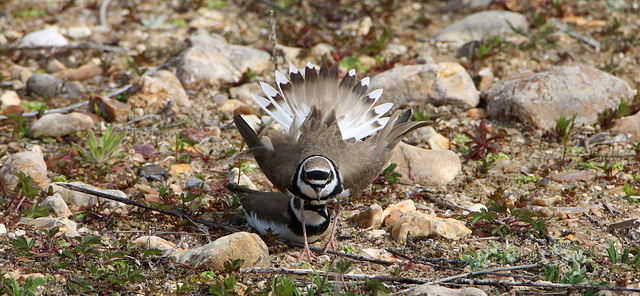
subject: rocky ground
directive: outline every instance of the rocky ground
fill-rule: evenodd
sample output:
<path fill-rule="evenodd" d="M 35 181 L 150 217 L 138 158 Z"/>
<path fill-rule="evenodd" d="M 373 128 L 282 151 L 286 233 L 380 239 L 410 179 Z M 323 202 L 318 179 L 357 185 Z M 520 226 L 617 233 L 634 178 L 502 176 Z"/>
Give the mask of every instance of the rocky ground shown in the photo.
<path fill-rule="evenodd" d="M 0 267 L 2 292 L 10 295 L 103 294 L 213 294 L 218 295 L 417 294 L 631 294 L 640 292 L 640 170 L 640 125 L 639 68 L 640 4 L 636 1 L 401 1 L 110 1 L 7 1 L 0 3 L 0 147 L 1 179 Z M 301 248 L 285 244 L 272 235 L 257 237 L 243 221 L 237 198 L 224 189 L 232 181 L 267 192 L 274 190 L 251 158 L 236 157 L 244 145 L 232 122 L 233 114 L 241 114 L 258 130 L 267 119 L 250 97 L 261 92 L 259 82 L 274 83 L 274 67 L 286 73 L 289 65 L 321 64 L 338 64 L 342 75 L 355 68 L 360 78 L 371 76 L 371 89 L 384 88 L 383 101 L 415 110 L 415 120 L 428 120 L 432 124 L 411 134 L 398 149 L 391 166 L 362 195 L 343 202 L 338 237 L 339 252 L 320 256 L 310 264 L 298 261 Z M 73 191 L 68 184 L 131 200 L 138 204 L 126 204 Z"/>

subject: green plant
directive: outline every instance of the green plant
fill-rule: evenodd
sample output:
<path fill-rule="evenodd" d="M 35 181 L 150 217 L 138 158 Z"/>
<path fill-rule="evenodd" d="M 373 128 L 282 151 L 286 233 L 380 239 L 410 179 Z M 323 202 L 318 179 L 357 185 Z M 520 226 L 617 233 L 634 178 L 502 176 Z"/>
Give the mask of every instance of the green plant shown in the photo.
<path fill-rule="evenodd" d="M 374 55 L 378 54 L 379 53 L 386 47 L 387 43 L 391 40 L 393 36 L 393 32 L 389 27 L 385 27 L 383 33 L 377 36 L 376 36 L 375 40 L 370 44 L 366 45 L 362 51 L 363 54 Z"/>
<path fill-rule="evenodd" d="M 491 36 L 485 36 L 478 42 L 478 46 L 474 53 L 475 54 L 473 58 L 475 58 L 479 60 L 483 60 L 490 56 L 494 55 L 504 50 L 509 43 L 505 41 L 505 37 L 502 35 L 495 35 Z"/>
<path fill-rule="evenodd" d="M 244 259 L 237 259 L 231 260 L 231 259 L 224 262 L 224 272 L 229 274 L 232 273 L 238 273 L 240 269 L 244 263 Z"/>
<path fill-rule="evenodd" d="M 221 296 L 232 295 L 236 295 L 235 292 L 234 287 L 238 281 L 235 274 L 227 274 L 225 277 L 219 276 L 217 280 L 216 279 L 216 284 L 209 287 L 209 292 L 215 295 Z"/>
<path fill-rule="evenodd" d="M 616 120 L 623 117 L 640 112 L 640 95 L 636 95 L 635 97 L 630 100 L 625 100 L 621 99 L 617 107 L 615 108 L 609 108 L 598 114 L 598 120 L 602 128 L 608 128 L 612 127 Z"/>
<path fill-rule="evenodd" d="M 606 250 L 610 260 L 614 264 L 620 264 L 627 265 L 636 269 L 640 269 L 640 248 L 636 247 L 633 250 L 629 249 L 624 249 L 621 253 L 613 242 L 609 240 L 609 246 Z M 631 256 L 635 250 L 636 255 L 632 257 Z"/>
<path fill-rule="evenodd" d="M 517 183 L 521 184 L 526 183 L 534 183 L 540 180 L 540 177 L 538 177 L 532 174 L 528 174 L 530 175 L 520 177 L 516 179 Z"/>
<path fill-rule="evenodd" d="M 414 117 L 416 120 L 417 121 L 431 121 L 436 119 L 442 116 L 441 114 L 435 113 L 431 113 L 427 111 L 422 109 L 419 109 L 414 112 Z"/>
<path fill-rule="evenodd" d="M 471 270 L 474 271 L 485 269 L 490 266 L 491 261 L 489 259 L 489 254 L 481 252 L 482 251 L 478 251 L 471 254 L 472 255 L 466 254 L 460 254 L 459 256 L 461 260 L 467 261 L 469 265 L 468 265 Z"/>
<path fill-rule="evenodd" d="M 395 265 L 391 267 L 389 271 L 391 275 L 395 277 L 399 277 L 401 274 L 403 270 L 403 268 L 399 266 Z"/>
<path fill-rule="evenodd" d="M 272 294 L 278 296 L 302 295 L 300 291 L 295 284 L 292 277 L 287 277 L 277 276 L 272 278 L 271 282 L 267 282 L 266 287 L 267 292 L 272 292 L 268 294 L 270 295 Z"/>
<path fill-rule="evenodd" d="M 627 183 L 621 189 L 621 191 L 626 194 L 625 195 L 623 198 L 633 202 L 640 202 L 640 199 L 638 198 L 633 198 L 639 196 L 640 194 L 640 190 L 637 189 L 633 187 L 631 187 L 631 185 Z"/>
<path fill-rule="evenodd" d="M 386 293 L 390 292 L 390 290 L 384 286 L 380 280 L 374 279 L 365 278 L 365 286 L 369 289 L 370 293 L 369 295 L 380 296 L 384 296 L 389 295 Z"/>
<path fill-rule="evenodd" d="M 402 176 L 401 174 L 395 171 L 395 169 L 397 166 L 397 164 L 393 163 L 386 168 L 381 172 L 380 176 L 388 182 L 388 184 L 392 185 L 396 184 L 401 180 L 399 180 Z"/>
<path fill-rule="evenodd" d="M 348 56 L 344 57 L 340 60 L 339 65 L 345 68 L 350 69 L 354 69 L 359 73 L 365 73 L 369 71 L 370 67 L 369 65 L 365 65 L 361 63 L 358 56 L 354 55 L 350 56 Z"/>
<path fill-rule="evenodd" d="M 345 246 L 341 246 L 340 250 L 343 252 L 350 254 L 354 253 L 356 250 L 356 248 L 354 246 L 350 245 L 343 245 Z"/>
<path fill-rule="evenodd" d="M 526 32 L 515 27 L 510 25 L 512 31 L 517 34 L 526 37 L 528 41 L 517 46 L 521 50 L 537 50 L 543 48 L 555 48 L 557 45 L 556 40 L 553 34 L 557 31 L 556 27 L 552 20 L 546 20 L 539 15 L 534 15 L 534 21 L 537 26 L 528 32 Z"/>
<path fill-rule="evenodd" d="M 38 287 L 46 284 L 45 278 L 41 277 L 36 277 L 32 276 L 25 279 L 23 287 L 18 283 L 13 276 L 8 277 L 4 274 L 0 274 L 0 291 L 6 295 L 17 296 L 28 296 L 35 295 L 36 291 Z"/>
<path fill-rule="evenodd" d="M 40 205 L 34 203 L 31 208 L 30 208 L 23 210 L 24 215 L 25 214 L 27 218 L 40 217 L 46 217 L 51 209 L 49 206 L 38 206 Z"/>
<path fill-rule="evenodd" d="M 571 118 L 566 118 L 562 115 L 556 122 L 554 129 L 556 135 L 561 141 L 563 148 L 563 155 L 562 160 L 566 159 L 567 146 L 571 136 L 572 136 L 575 125 L 575 120 L 578 115 L 574 112 Z"/>
<path fill-rule="evenodd" d="M 468 136 L 464 134 L 456 134 L 453 141 L 458 144 L 458 148 L 457 148 L 459 152 L 464 153 L 469 151 L 469 146 L 467 145 L 465 145 L 473 140 Z"/>
<path fill-rule="evenodd" d="M 6 115 L 9 120 L 13 122 L 13 132 L 12 137 L 20 141 L 29 133 L 30 129 L 30 125 L 28 119 L 20 113 L 14 112 L 15 113 L 10 113 Z M 33 137 L 37 137 L 42 131 L 38 131 Z"/>
<path fill-rule="evenodd" d="M 520 256 L 520 254 L 517 247 L 507 241 L 505 244 L 504 248 L 498 248 L 494 242 L 490 242 L 488 249 L 477 251 L 470 255 L 468 254 L 460 254 L 460 259 L 469 262 L 469 268 L 474 271 L 485 269 L 495 262 L 503 264 L 514 264 Z"/>
<path fill-rule="evenodd" d="M 125 153 L 118 150 L 120 144 L 125 135 L 124 133 L 114 134 L 113 131 L 113 126 L 109 125 L 100 140 L 97 139 L 95 133 L 91 130 L 89 133 L 89 137 L 87 140 L 87 149 L 77 148 L 82 158 L 82 160 L 102 170 L 106 168 L 110 164 L 118 162 L 124 158 Z"/>
<path fill-rule="evenodd" d="M 492 194 L 487 197 L 490 199 L 488 209 L 483 209 L 479 212 L 472 212 L 467 215 L 471 219 L 471 223 L 493 234 L 503 237 L 509 232 L 514 231 L 523 231 L 544 236 L 549 234 L 543 219 L 533 219 L 541 213 L 534 213 L 524 208 L 518 208 L 507 204 L 505 200 L 504 189 L 500 187 Z"/>
<path fill-rule="evenodd" d="M 482 160 L 478 161 L 478 164 L 475 171 L 476 176 L 480 177 L 481 176 L 485 176 L 493 167 L 497 159 L 509 159 L 504 153 L 500 152 L 496 153 L 489 153 L 485 155 L 485 156 Z"/>
<path fill-rule="evenodd" d="M 31 251 L 35 246 L 35 244 L 36 240 L 34 239 L 27 240 L 24 236 L 21 236 L 14 239 L 11 239 L 10 242 L 13 246 L 15 249 L 20 251 L 20 255 L 24 257 L 29 257 L 34 255 Z"/>
<path fill-rule="evenodd" d="M 212 9 L 221 9 L 227 6 L 227 5 L 226 1 L 220 0 L 211 0 L 207 2 L 207 8 Z"/>
<path fill-rule="evenodd" d="M 47 11 L 44 9 L 25 9 L 27 10 L 23 10 L 20 14 L 23 18 L 38 18 L 43 17 L 47 15 Z"/>
<path fill-rule="evenodd" d="M 579 163 L 580 166 L 586 169 L 591 169 L 600 171 L 604 172 L 606 177 L 610 179 L 614 178 L 615 176 L 614 172 L 620 171 L 625 167 L 622 163 L 605 160 L 601 166 L 596 161 L 590 160 L 586 162 Z"/>
<path fill-rule="evenodd" d="M 34 181 L 31 176 L 27 175 L 23 172 L 18 172 L 14 175 L 18 178 L 18 182 L 14 190 L 18 196 L 23 195 L 26 197 L 31 198 L 37 197 L 41 191 L 37 186 L 34 186 Z"/>
<path fill-rule="evenodd" d="M 128 56 L 123 59 L 123 64 L 124 68 L 129 69 L 129 70 L 134 72 L 139 77 L 145 74 L 146 70 L 147 69 L 141 69 L 133 58 L 129 56 Z M 145 20 L 141 21 L 148 24 L 145 25 L 148 27 L 160 26 L 161 24 L 164 20 L 159 18 L 152 18 L 154 19 Z"/>

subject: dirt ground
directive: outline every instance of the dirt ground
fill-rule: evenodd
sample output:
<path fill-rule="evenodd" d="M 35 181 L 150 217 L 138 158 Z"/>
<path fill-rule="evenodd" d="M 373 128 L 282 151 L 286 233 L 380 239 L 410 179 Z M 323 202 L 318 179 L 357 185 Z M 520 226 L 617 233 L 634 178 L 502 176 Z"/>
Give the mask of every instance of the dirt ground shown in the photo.
<path fill-rule="evenodd" d="M 594 291 L 566 286 L 520 286 L 494 283 L 534 282 L 616 286 L 640 289 L 640 228 L 632 222 L 628 225 L 615 223 L 640 218 L 638 206 L 640 187 L 640 145 L 632 140 L 612 143 L 603 122 L 572 127 L 564 145 L 562 132 L 545 132 L 519 122 L 485 119 L 489 136 L 499 136 L 490 146 L 501 159 L 466 159 L 478 147 L 473 140 L 481 119 L 458 107 L 411 103 L 407 105 L 425 114 L 435 114 L 432 127 L 450 140 L 450 149 L 458 153 L 463 161 L 461 174 L 452 182 L 443 186 L 425 187 L 401 184 L 384 175 L 359 197 L 344 202 L 337 242 L 343 252 L 357 254 L 362 248 L 395 251 L 394 264 L 388 266 L 336 255 L 325 256 L 309 265 L 317 270 L 349 259 L 351 272 L 372 277 L 393 276 L 429 282 L 468 272 L 537 264 L 533 267 L 466 276 L 462 280 L 491 281 L 495 284 L 476 285 L 454 280 L 445 282 L 450 288 L 477 287 L 490 294 L 589 294 Z M 6 1 L 0 3 L 0 27 L 9 44 L 0 46 L 0 67 L 3 90 L 16 90 L 25 105 L 42 101 L 48 110 L 80 103 L 97 94 L 104 95 L 139 81 L 144 72 L 165 64 L 188 47 L 187 38 L 197 29 L 194 20 L 215 11 L 204 28 L 225 37 L 229 42 L 269 51 L 271 47 L 269 10 L 275 11 L 277 43 L 302 49 L 304 55 L 318 43 L 327 43 L 337 49 L 327 59 L 342 66 L 355 66 L 361 75 L 374 76 L 398 64 L 415 64 L 426 57 L 436 62 L 458 62 L 478 81 L 481 68 L 489 67 L 498 80 L 525 71 L 541 72 L 557 65 L 586 64 L 619 77 L 637 89 L 640 82 L 640 38 L 640 12 L 638 1 L 492 1 L 491 9 L 515 11 L 528 17 L 531 32 L 521 40 L 527 47 L 512 43 L 480 41 L 489 48 L 482 56 L 457 58 L 454 50 L 432 40 L 440 30 L 476 11 L 456 1 L 289 1 L 214 0 L 154 1 L 112 1 L 109 7 L 109 29 L 97 30 L 100 1 Z M 45 160 L 72 156 L 70 165 L 49 167 L 49 179 L 80 181 L 99 187 L 122 190 L 133 199 L 148 202 L 150 195 L 160 196 L 160 205 L 216 222 L 231 223 L 234 214 L 242 216 L 225 187 L 230 169 L 239 166 L 262 191 L 274 190 L 252 160 L 243 163 L 231 158 L 243 143 L 232 122 L 233 113 L 221 110 L 214 96 L 229 96 L 229 89 L 251 81 L 273 81 L 271 69 L 239 83 L 184 85 L 193 107 L 150 119 L 114 124 L 116 131 L 126 133 L 120 147 L 129 156 L 102 169 L 83 162 L 77 150 L 87 146 L 87 132 L 42 139 L 16 137 L 17 122 L 9 120 L 0 121 L 0 151 L 3 163 L 9 155 L 41 145 Z M 14 236 L 0 235 L 0 272 L 21 274 L 42 273 L 47 281 L 33 292 L 44 295 L 85 294 L 218 294 L 229 274 L 197 270 L 130 246 L 131 238 L 151 233 L 183 246 L 196 247 L 229 233 L 211 228 L 206 232 L 186 220 L 134 208 L 126 215 L 105 212 L 100 208 L 77 211 L 71 218 L 89 233 L 102 237 L 102 244 L 49 236 L 18 223 L 46 193 L 20 201 L 23 195 L 5 189 L 0 218 L 10 234 L 22 230 L 37 243 L 26 252 Z M 473 234 L 458 241 L 435 237 L 413 239 L 403 245 L 386 235 L 369 239 L 368 230 L 345 222 L 349 217 L 375 202 L 384 206 L 412 198 L 420 211 L 463 221 Z M 81 96 L 64 94 L 47 100 L 25 94 L 24 85 L 11 83 L 22 66 L 35 73 L 45 71 L 54 57 L 70 69 L 98 60 L 104 71 L 100 78 L 74 82 Z M 204 194 L 194 191 L 195 201 L 186 202 L 178 192 L 162 195 L 163 186 L 175 184 L 184 190 L 186 175 L 172 176 L 167 182 L 149 181 L 138 176 L 139 165 L 131 157 L 134 145 L 151 144 L 159 151 L 144 161 L 165 166 L 186 162 L 212 189 Z M 49 26 L 95 28 L 86 40 L 96 47 L 28 50 L 11 47 L 18 37 Z M 366 294 L 401 293 L 419 281 L 349 279 L 347 292 L 339 281 L 329 278 L 327 294 Z M 285 286 L 288 275 L 274 269 L 271 274 L 234 274 L 239 282 L 227 293 L 254 294 Z M 300 269 L 299 249 L 266 237 L 274 268 Z M 209 134 L 221 133 L 204 142 L 176 149 L 177 135 L 186 128 Z M 600 50 L 548 24 L 553 19 L 600 43 Z M 319 288 L 307 288 L 322 276 L 296 275 L 292 284 L 305 295 Z M 567 181 L 553 181 L 557 173 L 595 170 L 595 176 Z M 358 27 L 364 15 L 374 20 L 368 35 L 348 37 L 348 31 Z M 407 45 L 407 51 L 386 59 L 380 52 L 390 44 Z M 473 215 L 457 206 L 484 204 L 489 211 Z M 18 294 L 7 279 L 3 281 L 3 293 Z M 28 291 L 28 283 L 23 278 L 16 283 Z M 637 113 L 640 104 L 637 100 L 629 104 Z M 287 289 L 269 295 L 288 295 Z M 236 227 L 251 231 L 244 223 Z M 317 64 L 319 57 L 307 56 Z M 418 138 L 418 147 L 427 144 Z M 322 248 L 324 240 L 313 245 Z"/>

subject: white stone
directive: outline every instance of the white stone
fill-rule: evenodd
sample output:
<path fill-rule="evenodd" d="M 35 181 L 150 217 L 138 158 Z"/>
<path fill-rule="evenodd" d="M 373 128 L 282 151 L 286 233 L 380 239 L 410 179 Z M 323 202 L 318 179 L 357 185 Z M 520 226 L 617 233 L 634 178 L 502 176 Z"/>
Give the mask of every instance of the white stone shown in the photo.
<path fill-rule="evenodd" d="M 66 38 L 60 34 L 57 30 L 53 29 L 46 29 L 30 33 L 25 36 L 20 40 L 19 39 L 18 45 L 23 47 L 38 46 L 66 46 L 69 44 Z"/>
<path fill-rule="evenodd" d="M 17 93 L 15 91 L 9 90 L 10 91 L 5 91 L 0 97 L 0 109 L 4 109 L 10 106 L 16 105 L 20 105 L 21 104 L 21 100 Z"/>
<path fill-rule="evenodd" d="M 72 38 L 75 39 L 79 39 L 86 38 L 90 36 L 91 36 L 92 32 L 90 28 L 85 26 L 78 26 L 76 27 L 69 27 L 67 30 L 67 35 Z"/>

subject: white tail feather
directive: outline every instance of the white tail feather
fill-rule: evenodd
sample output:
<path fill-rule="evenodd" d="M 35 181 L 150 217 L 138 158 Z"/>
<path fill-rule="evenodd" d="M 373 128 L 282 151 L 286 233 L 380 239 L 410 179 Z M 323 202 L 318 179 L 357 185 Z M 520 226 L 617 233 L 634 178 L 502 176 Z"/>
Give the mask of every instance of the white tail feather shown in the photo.
<path fill-rule="evenodd" d="M 365 95 L 366 90 L 370 82 L 369 76 L 359 81 L 355 78 L 356 73 L 354 69 L 350 70 L 342 83 L 335 76 L 330 74 L 326 66 L 318 73 L 313 65 L 309 62 L 306 66 L 304 73 L 291 64 L 289 70 L 289 78 L 276 70 L 275 78 L 278 89 L 264 83 L 260 83 L 266 97 L 253 96 L 254 101 L 269 115 L 281 125 L 284 131 L 299 135 L 300 127 L 314 106 L 326 115 L 334 110 L 344 140 L 351 139 L 360 140 L 375 133 L 386 125 L 389 118 L 380 118 L 392 108 L 393 104 L 389 103 L 374 106 L 383 93 L 383 89 L 377 89 Z M 314 77 L 304 77 L 310 75 Z"/>

